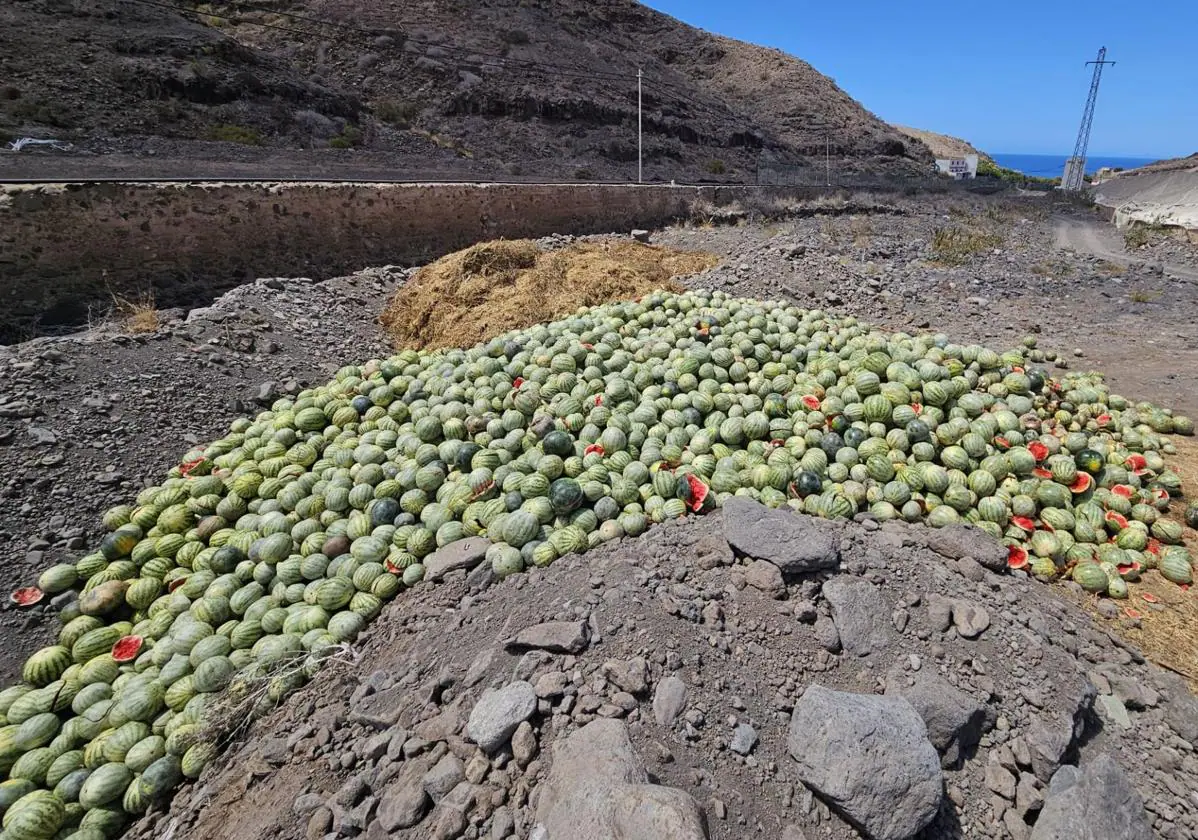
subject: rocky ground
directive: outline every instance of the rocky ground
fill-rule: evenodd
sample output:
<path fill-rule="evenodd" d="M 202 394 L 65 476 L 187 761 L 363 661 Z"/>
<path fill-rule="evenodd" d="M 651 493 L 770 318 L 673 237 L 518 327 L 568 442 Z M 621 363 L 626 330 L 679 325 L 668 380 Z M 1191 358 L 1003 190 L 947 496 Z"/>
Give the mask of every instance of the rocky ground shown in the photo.
<path fill-rule="evenodd" d="M 401 838 L 844 838 L 1176 838 L 1198 836 L 1198 704 L 1179 678 L 1154 666 L 1033 580 L 1006 574 L 1004 550 L 966 529 L 936 532 L 897 524 L 832 524 L 743 503 L 699 520 L 675 522 L 551 567 L 495 583 L 477 551 L 444 558 L 445 579 L 404 593 L 337 664 L 252 729 L 217 771 L 177 796 L 169 812 L 147 817 L 132 835 L 227 840 L 273 836 Z"/>
<path fill-rule="evenodd" d="M 1147 663 L 1122 637 L 1129 618 L 1090 619 L 1083 599 L 984 568 L 984 550 L 954 548 L 915 528 L 852 526 L 836 533 L 828 567 L 799 575 L 778 555 L 723 537 L 729 523 L 715 516 L 671 526 L 500 584 L 458 571 L 401 597 L 346 657 L 238 742 L 224 767 L 180 797 L 154 830 L 181 836 L 254 838 L 273 834 L 468 837 L 559 836 L 563 805 L 603 797 L 623 803 L 617 813 L 586 817 L 601 837 L 644 836 L 609 822 L 649 812 L 669 815 L 678 838 L 704 821 L 710 837 L 855 837 L 846 817 L 877 837 L 898 836 L 921 815 L 937 814 L 925 837 L 1027 837 L 1057 837 L 1080 801 L 1123 824 L 1092 823 L 1091 837 L 1198 837 L 1196 702 L 1174 674 Z M 654 234 L 655 242 L 721 253 L 726 263 L 689 282 L 834 309 L 901 329 L 930 329 L 1003 348 L 1031 331 L 1066 364 L 1104 369 L 1119 391 L 1198 415 L 1189 373 L 1198 368 L 1198 291 L 1191 261 L 1159 241 L 1114 261 L 1122 238 L 1095 226 L 1103 254 L 1061 248 L 1060 225 L 1096 225 L 1085 211 L 1032 199 L 952 197 L 844 207 L 782 221 L 684 225 Z M 204 310 L 159 313 L 159 328 L 139 335 L 112 321 L 83 334 L 0 349 L 0 587 L 28 583 L 49 563 L 79 556 L 96 541 L 100 513 L 162 475 L 192 443 L 219 437 L 231 419 L 386 349 L 373 320 L 405 272 L 380 267 L 346 278 L 262 280 L 229 293 Z M 11 680 L 25 656 L 56 630 L 53 604 L 0 614 L 0 671 Z M 896 771 L 858 784 L 850 749 L 825 749 L 830 742 L 872 743 L 849 733 L 875 713 L 886 720 L 868 762 L 893 761 Z M 937 230 L 960 228 L 986 247 L 964 253 L 936 249 Z M 791 725 L 791 720 L 823 719 L 827 707 L 859 709 L 841 729 Z M 575 622 L 566 642 L 546 648 L 546 628 L 520 636 L 544 621 Z M 885 786 L 892 777 L 908 784 L 900 806 L 877 807 L 897 795 Z M 894 695 L 904 695 L 924 722 L 921 727 Z M 814 687 L 862 696 L 843 699 Z"/>

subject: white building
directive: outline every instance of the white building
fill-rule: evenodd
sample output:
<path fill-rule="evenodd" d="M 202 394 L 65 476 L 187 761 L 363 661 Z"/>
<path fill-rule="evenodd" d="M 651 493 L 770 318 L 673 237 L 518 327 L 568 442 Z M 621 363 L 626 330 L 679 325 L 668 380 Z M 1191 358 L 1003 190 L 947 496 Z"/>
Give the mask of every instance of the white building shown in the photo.
<path fill-rule="evenodd" d="M 978 163 L 978 156 L 973 153 L 962 158 L 948 159 L 935 159 L 937 172 L 950 175 L 956 180 L 976 178 Z"/>

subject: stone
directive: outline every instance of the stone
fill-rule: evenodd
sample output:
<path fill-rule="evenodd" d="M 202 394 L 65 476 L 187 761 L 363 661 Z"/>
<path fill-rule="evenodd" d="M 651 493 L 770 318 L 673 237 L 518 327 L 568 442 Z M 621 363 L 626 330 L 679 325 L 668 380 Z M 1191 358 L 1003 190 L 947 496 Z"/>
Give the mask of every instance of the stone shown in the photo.
<path fill-rule="evenodd" d="M 536 756 L 538 749 L 537 739 L 531 724 L 527 721 L 522 721 L 511 737 L 511 745 L 513 758 L 520 767 L 526 767 Z"/>
<path fill-rule="evenodd" d="M 841 640 L 835 623 L 830 616 L 820 615 L 814 620 L 813 633 L 816 642 L 825 650 L 833 654 L 841 652 Z"/>
<path fill-rule="evenodd" d="M 1109 683 L 1112 689 L 1112 693 L 1129 709 L 1140 711 L 1157 706 L 1160 696 L 1156 690 L 1149 685 L 1134 678 L 1120 675 L 1112 674 L 1109 678 Z"/>
<path fill-rule="evenodd" d="M 971 581 L 976 582 L 981 582 L 985 580 L 986 576 L 986 569 L 972 557 L 966 556 L 957 561 L 957 567 L 962 576 Z"/>
<path fill-rule="evenodd" d="M 746 723 L 740 723 L 734 728 L 729 747 L 732 751 L 746 757 L 757 743 L 758 737 L 756 730 L 750 725 Z"/>
<path fill-rule="evenodd" d="M 1097 703 L 1106 718 L 1112 721 L 1123 729 L 1129 729 L 1133 726 L 1127 709 L 1122 701 L 1114 695 L 1103 695 L 1097 698 Z"/>
<path fill-rule="evenodd" d="M 539 786 L 533 827 L 528 836 L 582 840 L 704 840 L 707 836 L 699 807 L 691 797 L 681 790 L 652 784 L 630 741 L 626 725 L 619 720 L 597 719 L 555 743 L 549 775 Z"/>
<path fill-rule="evenodd" d="M 970 639 L 976 638 L 990 626 L 990 617 L 988 612 L 982 605 L 959 599 L 952 602 L 952 622 L 957 631 L 963 638 Z"/>
<path fill-rule="evenodd" d="M 1045 794 L 1043 807 L 1031 833 L 1031 840 L 1150 840 L 1154 835 L 1142 798 L 1113 758 L 1104 753 L 1081 767 L 1066 765 L 1056 771 Z"/>
<path fill-rule="evenodd" d="M 638 242 L 647 243 L 650 241 L 650 233 L 648 230 L 640 229 L 633 229 L 631 232 L 631 237 Z"/>
<path fill-rule="evenodd" d="M 450 707 L 445 709 L 439 714 L 420 722 L 413 727 L 413 735 L 429 741 L 443 741 L 458 733 L 462 724 L 460 713 L 456 707 Z"/>
<path fill-rule="evenodd" d="M 969 557 L 991 571 L 1001 572 L 1006 569 L 1008 551 L 999 541 L 980 529 L 964 524 L 952 524 L 942 528 L 932 529 L 927 536 L 928 546 L 934 551 L 943 556 L 954 560 Z"/>
<path fill-rule="evenodd" d="M 521 723 L 531 717 L 537 707 L 537 698 L 532 684 L 517 680 L 498 690 L 487 690 L 480 698 L 471 711 L 466 730 L 469 737 L 487 753 L 494 753 L 506 743 Z"/>
<path fill-rule="evenodd" d="M 265 407 L 269 407 L 278 399 L 281 394 L 280 384 L 276 381 L 268 381 L 260 384 L 255 392 L 253 399 L 258 404 Z M 206 310 L 192 310 L 187 321 L 193 320 L 192 317 Z"/>
<path fill-rule="evenodd" d="M 325 798 L 315 793 L 307 793 L 299 796 L 294 800 L 293 807 L 293 812 L 298 816 L 304 816 L 310 814 L 318 808 L 323 807 Z"/>
<path fill-rule="evenodd" d="M 788 751 L 796 761 L 799 779 L 870 838 L 877 840 L 907 840 L 932 822 L 938 811 L 945 791 L 939 755 L 929 740 L 924 722 L 910 703 L 898 695 L 880 696 L 834 691 L 812 683 L 795 704 L 788 737 Z"/>
<path fill-rule="evenodd" d="M 902 686 L 893 681 L 887 686 L 886 694 L 901 694 L 920 715 L 927 728 L 929 740 L 942 756 L 942 765 L 947 768 L 955 767 L 979 741 L 982 735 L 993 726 L 993 714 L 982 704 L 969 695 L 953 686 L 934 672 L 920 670 L 912 686 Z"/>
<path fill-rule="evenodd" d="M 1179 681 L 1176 688 L 1170 693 L 1170 697 L 1164 708 L 1164 714 L 1165 720 L 1178 736 L 1191 744 L 1198 745 L 1198 697 L 1190 693 L 1183 683 Z"/>
<path fill-rule="evenodd" d="M 727 541 L 718 534 L 709 534 L 699 540 L 691 546 L 695 564 L 701 569 L 710 570 L 720 566 L 731 566 L 736 561 L 732 550 Z"/>
<path fill-rule="evenodd" d="M 309 818 L 305 830 L 305 840 L 317 840 L 322 837 L 332 828 L 334 820 L 333 812 L 328 808 L 322 806 L 314 811 Z"/>
<path fill-rule="evenodd" d="M 846 652 L 859 656 L 865 656 L 875 651 L 888 647 L 894 640 L 894 630 L 890 618 L 890 610 L 876 587 L 864 579 L 841 575 L 824 582 L 822 592 L 829 605 L 841 645 Z"/>
<path fill-rule="evenodd" d="M 448 544 L 440 548 L 424 560 L 425 574 L 423 579 L 436 582 L 452 571 L 472 569 L 483 561 L 487 550 L 492 544 L 490 540 L 482 537 L 468 537 Z"/>
<path fill-rule="evenodd" d="M 465 779 L 465 770 L 463 762 L 454 753 L 447 753 L 422 777 L 422 785 L 433 801 L 438 802 L 461 782 Z"/>
<path fill-rule="evenodd" d="M 1044 782 L 1048 782 L 1060 766 L 1062 761 L 1072 746 L 1074 738 L 1074 724 L 1062 715 L 1054 713 L 1035 715 L 1028 729 L 1025 738 L 1031 757 L 1031 766 L 1037 778 Z"/>
<path fill-rule="evenodd" d="M 582 621 L 572 622 L 555 621 L 535 625 L 521 630 L 507 646 L 512 649 L 534 648 L 557 653 L 578 654 L 588 646 L 590 635 L 587 622 Z"/>
<path fill-rule="evenodd" d="M 428 763 L 422 760 L 414 760 L 404 765 L 398 776 L 389 783 L 380 796 L 376 816 L 377 823 L 388 833 L 415 825 L 424 817 L 430 803 L 430 799 L 423 785 L 423 776 L 429 769 Z"/>
<path fill-rule="evenodd" d="M 645 659 L 641 657 L 635 657 L 628 660 L 610 660 L 602 664 L 601 672 L 607 679 L 619 688 L 633 695 L 640 695 L 647 691 L 648 683 L 648 665 Z"/>
<path fill-rule="evenodd" d="M 534 684 L 534 691 L 540 699 L 550 699 L 562 696 L 569 681 L 568 676 L 562 671 L 550 671 L 542 674 Z"/>
<path fill-rule="evenodd" d="M 748 584 L 761 591 L 773 594 L 779 594 L 786 590 L 781 571 L 778 567 L 766 560 L 756 560 L 749 564 L 745 571 L 745 579 Z"/>
<path fill-rule="evenodd" d="M 515 829 L 514 819 L 510 810 L 505 806 L 501 806 L 495 810 L 492 816 L 490 836 L 492 840 L 503 840 L 513 834 Z"/>
<path fill-rule="evenodd" d="M 490 763 L 485 754 L 480 750 L 475 752 L 465 764 L 465 774 L 466 780 L 474 784 L 478 784 L 483 781 L 490 769 Z"/>
<path fill-rule="evenodd" d="M 1016 793 L 1017 781 L 1016 777 L 1000 763 L 996 756 L 992 753 L 990 758 L 987 762 L 984 780 L 988 789 L 999 796 L 1008 801 L 1014 801 Z"/>
<path fill-rule="evenodd" d="M 674 722 L 686 706 L 687 696 L 687 689 L 685 683 L 677 677 L 670 675 L 659 681 L 654 694 L 653 705 L 655 719 L 658 725 L 668 728 L 673 726 Z"/>
<path fill-rule="evenodd" d="M 724 537 L 740 553 L 755 559 L 769 561 L 780 569 L 784 577 L 792 577 L 836 566 L 839 561 L 838 530 L 834 524 L 806 516 L 769 508 L 747 497 L 734 496 L 726 500 L 722 509 Z"/>
<path fill-rule="evenodd" d="M 1028 773 L 1020 774 L 1016 790 L 1015 803 L 1016 810 L 1023 816 L 1040 810 L 1043 804 L 1043 794 L 1034 776 Z"/>

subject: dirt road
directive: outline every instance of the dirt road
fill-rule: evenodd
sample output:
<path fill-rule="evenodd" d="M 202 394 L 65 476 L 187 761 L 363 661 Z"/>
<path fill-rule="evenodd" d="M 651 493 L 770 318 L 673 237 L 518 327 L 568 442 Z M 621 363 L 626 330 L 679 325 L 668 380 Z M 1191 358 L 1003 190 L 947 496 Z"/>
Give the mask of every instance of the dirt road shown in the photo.
<path fill-rule="evenodd" d="M 1146 265 L 1151 261 L 1128 254 L 1119 239 L 1117 231 L 1110 225 L 1104 223 L 1075 218 L 1056 218 L 1054 222 L 1054 239 L 1056 247 L 1080 254 L 1088 254 L 1117 263 L 1125 264 Z M 1198 270 L 1176 263 L 1166 262 L 1160 264 L 1165 276 L 1198 284 Z"/>

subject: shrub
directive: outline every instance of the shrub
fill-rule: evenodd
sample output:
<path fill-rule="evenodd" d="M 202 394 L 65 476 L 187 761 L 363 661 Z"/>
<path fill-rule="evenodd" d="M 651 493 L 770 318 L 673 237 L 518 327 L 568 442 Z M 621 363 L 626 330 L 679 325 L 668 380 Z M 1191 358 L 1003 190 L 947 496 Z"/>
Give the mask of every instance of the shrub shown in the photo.
<path fill-rule="evenodd" d="M 259 146 L 265 143 L 259 131 L 250 127 L 231 124 L 217 124 L 209 128 L 206 136 L 208 140 L 238 143 L 244 145 Z"/>
<path fill-rule="evenodd" d="M 520 30 L 509 30 L 502 33 L 501 38 L 506 44 L 513 45 L 524 45 L 530 43 L 530 37 L 527 32 Z"/>
<path fill-rule="evenodd" d="M 1061 180 L 1059 177 L 1053 178 L 1048 177 L 1028 176 L 1015 170 L 999 166 L 990 160 L 986 159 L 979 159 L 976 176 L 983 177 L 991 177 L 1010 182 L 1027 183 L 1048 187 L 1059 186 Z"/>
<path fill-rule="evenodd" d="M 338 149 L 347 149 L 360 146 L 364 143 L 364 137 L 363 132 L 357 126 L 350 124 L 346 124 L 340 134 L 330 140 L 329 143 L 330 147 Z"/>
<path fill-rule="evenodd" d="M 1124 233 L 1124 239 L 1125 247 L 1129 249 L 1133 249 L 1142 247 L 1148 244 L 1150 240 L 1149 232 L 1146 226 L 1133 223 Z"/>
<path fill-rule="evenodd" d="M 575 170 L 574 177 L 577 180 L 591 180 L 595 178 L 594 173 L 589 169 L 584 167 Z"/>
<path fill-rule="evenodd" d="M 714 159 L 707 162 L 705 166 L 706 171 L 710 174 L 717 175 L 722 175 L 727 173 L 727 167 L 725 162 L 719 159 Z"/>
<path fill-rule="evenodd" d="M 408 128 L 419 113 L 420 107 L 417 103 L 405 101 L 397 101 L 387 100 L 376 104 L 374 109 L 375 115 L 379 120 L 399 128 Z"/>
<path fill-rule="evenodd" d="M 960 265 L 968 262 L 972 255 L 984 252 L 1001 244 L 1003 238 L 997 235 L 960 227 L 941 227 L 933 233 L 932 246 L 933 257 L 937 262 L 947 265 Z"/>

